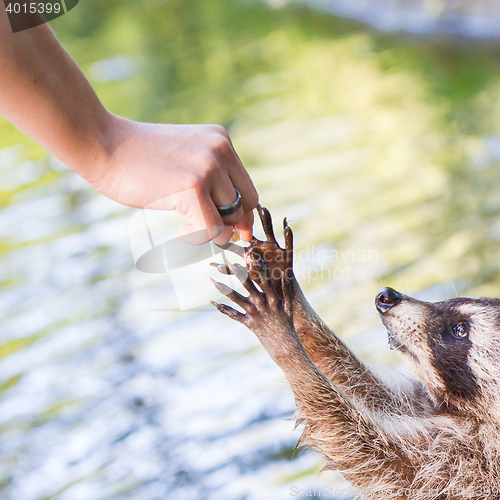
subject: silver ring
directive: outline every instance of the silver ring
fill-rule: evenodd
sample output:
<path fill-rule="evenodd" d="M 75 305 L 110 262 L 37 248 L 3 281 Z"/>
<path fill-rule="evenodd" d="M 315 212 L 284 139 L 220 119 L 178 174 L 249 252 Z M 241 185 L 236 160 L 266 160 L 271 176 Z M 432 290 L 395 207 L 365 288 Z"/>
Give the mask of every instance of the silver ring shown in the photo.
<path fill-rule="evenodd" d="M 236 188 L 235 190 L 237 197 L 235 201 L 232 204 L 220 207 L 216 207 L 221 217 L 227 216 L 233 214 L 239 210 L 241 208 L 242 204 L 241 196 L 238 190 Z"/>

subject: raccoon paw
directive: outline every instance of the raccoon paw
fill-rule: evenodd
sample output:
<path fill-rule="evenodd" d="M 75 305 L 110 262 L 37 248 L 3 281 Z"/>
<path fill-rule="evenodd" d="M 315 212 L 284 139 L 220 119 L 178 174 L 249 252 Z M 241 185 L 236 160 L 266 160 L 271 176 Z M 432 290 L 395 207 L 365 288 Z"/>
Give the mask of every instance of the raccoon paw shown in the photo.
<path fill-rule="evenodd" d="M 288 225 L 286 217 L 283 222 L 285 242 L 285 249 L 281 248 L 275 237 L 274 232 L 271 215 L 267 209 L 258 205 L 258 212 L 266 238 L 266 241 L 261 241 L 253 237 L 250 244 L 245 250 L 245 259 L 250 277 L 259 285 L 261 285 L 261 260 L 265 261 L 269 270 L 271 279 L 271 284 L 275 293 L 279 298 L 283 299 L 281 280 L 283 273 L 287 280 L 291 282 L 295 281 L 295 277 L 293 271 L 293 234 L 291 229 Z"/>
<path fill-rule="evenodd" d="M 281 280 L 283 273 L 293 286 L 298 286 L 293 271 L 293 233 L 289 226 L 286 217 L 283 221 L 285 242 L 285 249 L 281 248 L 275 237 L 270 213 L 267 209 L 259 205 L 258 210 L 260 218 L 266 237 L 266 242 L 253 237 L 249 246 L 245 248 L 232 246 L 222 247 L 225 250 L 231 251 L 243 256 L 246 262 L 249 276 L 260 286 L 261 284 L 261 261 L 265 261 L 269 270 L 271 280 L 271 284 L 276 294 L 279 298 L 283 299 Z M 217 267 L 220 272 L 227 275 L 232 273 L 226 265 L 214 263 L 210 265 Z"/>
<path fill-rule="evenodd" d="M 266 261 L 260 260 L 258 264 L 258 284 L 262 291 L 258 290 L 253 279 L 243 266 L 229 264 L 228 268 L 231 274 L 235 275 L 242 284 L 249 295 L 244 296 L 222 283 L 212 280 L 218 291 L 230 299 L 237 305 L 243 309 L 244 314 L 225 304 L 212 303 L 220 312 L 243 324 L 257 335 L 261 342 L 268 351 L 280 345 L 279 340 L 294 332 L 292 312 L 292 291 L 290 282 L 283 272 L 279 281 L 280 285 L 281 298 L 276 292 L 271 281 L 271 273 Z"/>

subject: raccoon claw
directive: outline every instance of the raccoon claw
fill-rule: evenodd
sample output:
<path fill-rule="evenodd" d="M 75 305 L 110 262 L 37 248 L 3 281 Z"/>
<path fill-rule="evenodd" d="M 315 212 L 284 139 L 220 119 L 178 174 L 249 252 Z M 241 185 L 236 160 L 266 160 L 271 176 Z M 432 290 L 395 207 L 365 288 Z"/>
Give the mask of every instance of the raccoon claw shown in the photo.
<path fill-rule="evenodd" d="M 259 205 L 258 210 L 261 221 L 266 237 L 266 241 L 260 241 L 254 237 L 247 248 L 229 243 L 218 247 L 229 250 L 240 255 L 244 254 L 247 268 L 239 265 L 211 263 L 211 266 L 216 267 L 221 274 L 228 275 L 235 275 L 250 294 L 254 294 L 255 300 L 260 300 L 254 282 L 257 283 L 270 300 L 284 300 L 285 280 L 290 285 L 295 279 L 293 272 L 293 234 L 286 217 L 283 221 L 283 225 L 285 241 L 285 248 L 281 248 L 276 240 L 273 228 L 271 216 L 267 209 Z M 226 293 L 218 287 L 219 291 L 224 295 L 233 298 Z"/>
<path fill-rule="evenodd" d="M 258 208 L 260 218 L 266 237 L 266 241 L 260 241 L 254 237 L 245 251 L 245 258 L 250 276 L 254 280 L 260 285 L 260 277 L 261 271 L 259 267 L 259 260 L 264 260 L 271 271 L 271 280 L 274 290 L 278 297 L 283 298 L 281 283 L 281 275 L 285 272 L 287 280 L 294 281 L 293 267 L 293 235 L 286 218 L 284 219 L 283 223 L 285 239 L 285 248 L 281 248 L 276 240 L 273 228 L 272 221 L 269 211 L 265 208 L 259 205 Z"/>
<path fill-rule="evenodd" d="M 216 267 L 219 272 L 224 275 L 234 275 L 239 279 L 242 284 L 248 277 L 248 273 L 247 268 L 238 264 L 233 264 L 229 262 L 226 264 L 212 263 L 211 262 L 209 266 Z"/>
<path fill-rule="evenodd" d="M 216 263 L 214 262 L 215 263 L 210 263 L 209 265 L 216 268 L 222 274 L 227 275 L 231 275 L 230 269 L 227 265 L 223 264 Z"/>
<path fill-rule="evenodd" d="M 218 311 L 227 316 L 239 322 L 244 322 L 245 319 L 247 319 L 247 316 L 237 311 L 231 307 L 225 304 L 219 304 L 214 301 L 210 301 L 212 305 L 214 305 L 218 310 Z"/>
<path fill-rule="evenodd" d="M 238 278 L 249 295 L 245 297 L 226 285 L 213 280 L 212 281 L 218 292 L 227 297 L 244 310 L 244 314 L 225 304 L 220 304 L 210 301 L 220 312 L 245 325 L 261 338 L 264 333 L 268 345 L 275 336 L 269 334 L 275 330 L 276 323 L 285 327 L 276 331 L 276 335 L 293 330 L 292 311 L 292 299 L 291 286 L 283 273 L 279 279 L 281 298 L 276 292 L 273 285 L 267 263 L 262 259 L 258 261 L 260 278 L 259 284 L 262 291 L 258 290 L 254 282 L 243 267 L 238 265 L 228 264 L 227 269 Z M 276 346 L 282 345 L 276 342 Z"/>
<path fill-rule="evenodd" d="M 286 258 L 286 263 L 289 269 L 293 269 L 293 233 L 291 229 L 288 224 L 287 218 L 284 218 L 283 222 L 285 242 Z"/>
<path fill-rule="evenodd" d="M 272 243 L 277 244 L 277 240 L 276 240 L 272 223 L 272 219 L 269 210 L 259 204 L 257 208 L 259 215 L 263 228 L 265 234 L 268 242 Z"/>
<path fill-rule="evenodd" d="M 215 244 L 217 247 L 223 250 L 232 252 L 241 257 L 244 258 L 245 254 L 245 247 L 240 246 L 235 244 L 231 242 L 229 242 L 223 245 Z"/>

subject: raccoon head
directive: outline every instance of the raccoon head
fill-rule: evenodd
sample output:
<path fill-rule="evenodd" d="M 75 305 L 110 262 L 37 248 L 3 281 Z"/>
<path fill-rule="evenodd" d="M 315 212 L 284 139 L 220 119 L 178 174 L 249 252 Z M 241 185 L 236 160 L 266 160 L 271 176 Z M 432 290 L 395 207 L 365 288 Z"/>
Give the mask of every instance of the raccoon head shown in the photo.
<path fill-rule="evenodd" d="M 473 411 L 480 416 L 500 412 L 500 300 L 484 298 L 455 298 L 435 303 L 423 302 L 400 293 L 390 288 L 383 288 L 376 297 L 376 307 L 387 330 L 391 348 L 398 350 L 418 378 L 423 383 L 438 406 L 443 411 Z"/>

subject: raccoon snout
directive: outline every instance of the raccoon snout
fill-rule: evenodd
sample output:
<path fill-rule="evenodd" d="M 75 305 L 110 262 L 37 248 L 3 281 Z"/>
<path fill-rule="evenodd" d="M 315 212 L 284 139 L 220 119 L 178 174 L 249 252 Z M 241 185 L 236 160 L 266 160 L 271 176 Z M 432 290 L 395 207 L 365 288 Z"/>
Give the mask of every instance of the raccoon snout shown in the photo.
<path fill-rule="evenodd" d="M 390 287 L 387 287 L 380 290 L 376 297 L 375 302 L 376 307 L 379 313 L 383 314 L 391 308 L 401 302 L 403 295 L 398 292 Z"/>

